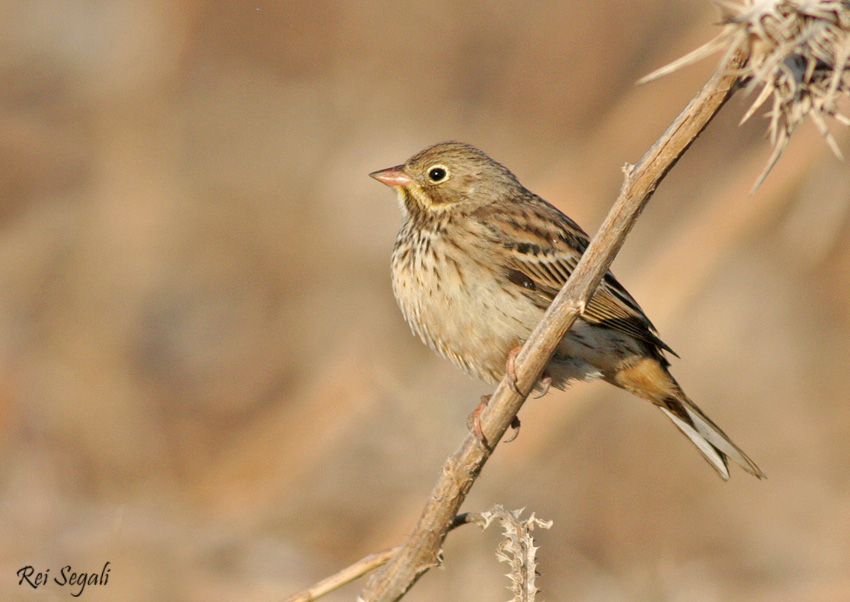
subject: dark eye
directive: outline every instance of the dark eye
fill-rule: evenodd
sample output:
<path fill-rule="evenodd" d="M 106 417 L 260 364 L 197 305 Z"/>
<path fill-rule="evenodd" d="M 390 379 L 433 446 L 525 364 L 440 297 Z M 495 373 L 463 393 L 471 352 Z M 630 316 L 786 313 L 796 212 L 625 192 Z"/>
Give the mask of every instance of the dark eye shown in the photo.
<path fill-rule="evenodd" d="M 434 166 L 429 169 L 428 174 L 430 180 L 435 183 L 439 183 L 447 179 L 448 175 L 448 171 L 445 167 L 441 166 Z"/>

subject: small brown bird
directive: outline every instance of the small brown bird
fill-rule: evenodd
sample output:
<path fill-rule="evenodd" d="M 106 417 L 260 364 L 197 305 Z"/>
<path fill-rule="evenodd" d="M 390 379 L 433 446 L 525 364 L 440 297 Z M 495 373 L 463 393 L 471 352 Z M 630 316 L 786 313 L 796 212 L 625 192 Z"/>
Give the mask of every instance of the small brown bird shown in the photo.
<path fill-rule="evenodd" d="M 396 190 L 403 218 L 392 255 L 392 288 L 404 316 L 414 332 L 435 351 L 471 375 L 492 383 L 505 376 L 509 354 L 525 341 L 568 278 L 589 243 L 589 237 L 573 220 L 521 185 L 512 172 L 475 147 L 460 142 L 446 142 L 429 147 L 398 166 L 374 172 L 369 175 Z M 674 353 L 657 335 L 651 322 L 626 290 L 609 271 L 585 310 L 561 342 L 545 371 L 553 386 L 563 389 L 572 379 L 601 379 L 654 403 L 688 437 L 724 480 L 729 478 L 727 457 L 758 478 L 765 475 L 684 393 L 669 371 L 664 352 Z"/>

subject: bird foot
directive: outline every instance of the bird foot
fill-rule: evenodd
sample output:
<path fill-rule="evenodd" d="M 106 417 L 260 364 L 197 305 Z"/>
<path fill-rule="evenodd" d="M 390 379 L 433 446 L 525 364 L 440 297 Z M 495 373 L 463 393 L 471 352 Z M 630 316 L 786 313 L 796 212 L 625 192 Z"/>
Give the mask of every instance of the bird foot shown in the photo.
<path fill-rule="evenodd" d="M 508 353 L 506 361 L 506 372 L 508 379 L 508 385 L 512 391 L 520 395 L 522 394 L 517 385 L 516 363 L 516 359 L 523 346 L 520 344 L 514 348 Z"/>
<path fill-rule="evenodd" d="M 481 427 L 480 416 L 481 412 L 487 405 L 492 395 L 482 395 L 478 405 L 469 416 L 468 422 L 468 426 L 474 435 L 480 446 L 485 449 L 489 449 Z"/>
<path fill-rule="evenodd" d="M 521 350 L 523 345 L 518 345 L 508 353 L 506 361 L 506 372 L 508 379 L 508 384 L 512 391 L 518 394 L 522 394 L 518 387 L 516 369 L 516 358 Z M 541 391 L 533 398 L 538 399 L 546 395 L 550 390 L 552 379 L 548 373 L 544 372 L 540 381 Z"/>
<path fill-rule="evenodd" d="M 469 416 L 468 422 L 468 426 L 474 435 L 477 441 L 481 447 L 488 450 L 489 448 L 481 427 L 480 416 L 481 412 L 489 403 L 491 395 L 482 395 L 479 404 Z M 504 440 L 504 443 L 509 443 L 517 438 L 520 429 L 521 423 L 518 417 L 514 416 L 509 427 L 513 429 L 512 437 Z"/>

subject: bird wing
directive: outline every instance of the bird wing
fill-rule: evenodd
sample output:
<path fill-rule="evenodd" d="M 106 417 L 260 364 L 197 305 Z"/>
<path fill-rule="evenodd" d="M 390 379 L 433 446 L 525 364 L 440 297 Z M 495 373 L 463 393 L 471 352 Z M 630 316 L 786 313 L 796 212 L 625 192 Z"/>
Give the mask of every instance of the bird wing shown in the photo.
<path fill-rule="evenodd" d="M 492 214 L 488 220 L 494 226 L 489 229 L 508 253 L 505 267 L 508 279 L 523 288 L 526 295 L 542 308 L 547 308 L 568 279 L 589 243 L 589 237 L 574 221 L 538 197 L 533 204 L 511 206 L 511 210 Z M 635 300 L 609 271 L 605 276 L 581 316 L 586 322 L 603 325 L 647 342 L 676 355 L 655 333 L 656 329 Z"/>

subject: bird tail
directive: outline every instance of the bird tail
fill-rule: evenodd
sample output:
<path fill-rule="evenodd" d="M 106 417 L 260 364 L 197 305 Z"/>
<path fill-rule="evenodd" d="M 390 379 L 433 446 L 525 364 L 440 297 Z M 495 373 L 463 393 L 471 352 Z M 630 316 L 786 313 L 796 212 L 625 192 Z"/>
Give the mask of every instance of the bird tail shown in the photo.
<path fill-rule="evenodd" d="M 605 379 L 610 382 L 652 402 L 686 435 L 704 457 L 725 481 L 730 478 L 726 458 L 731 458 L 746 471 L 760 479 L 766 477 L 760 468 L 712 421 L 685 395 L 675 380 L 663 364 L 654 357 L 644 357 L 630 366 L 620 369 Z"/>
<path fill-rule="evenodd" d="M 694 444 L 702 455 L 724 480 L 729 480 L 729 474 L 727 464 L 727 458 L 731 459 L 739 465 L 747 472 L 760 479 L 767 477 L 756 464 L 710 419 L 689 399 L 682 393 L 674 397 L 668 397 L 658 406 L 670 419 Z"/>

